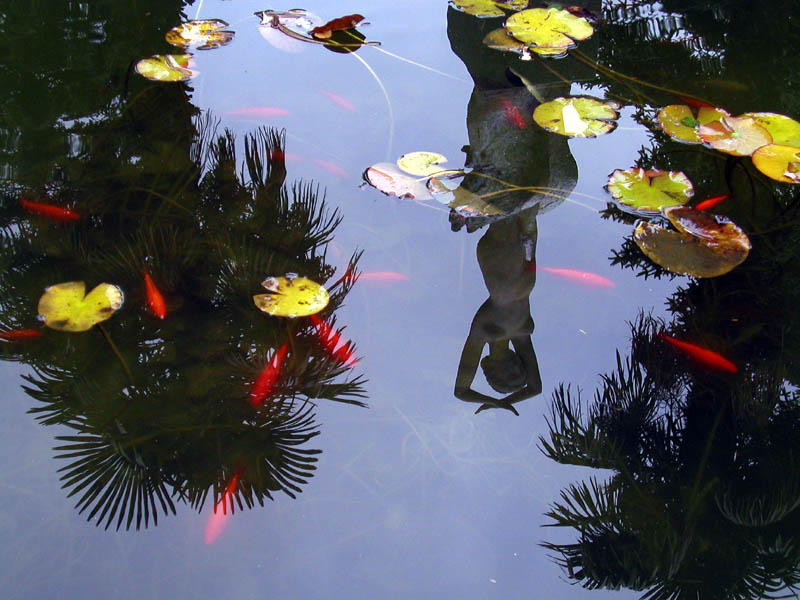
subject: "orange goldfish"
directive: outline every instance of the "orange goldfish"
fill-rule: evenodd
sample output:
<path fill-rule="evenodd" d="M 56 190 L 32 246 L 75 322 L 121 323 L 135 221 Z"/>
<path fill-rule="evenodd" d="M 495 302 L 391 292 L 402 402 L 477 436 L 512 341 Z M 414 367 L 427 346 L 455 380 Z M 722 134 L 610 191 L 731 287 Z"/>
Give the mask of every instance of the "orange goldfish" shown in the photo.
<path fill-rule="evenodd" d="M 333 102 L 343 108 L 350 111 L 354 111 L 355 107 L 349 101 L 342 97 L 334 93 L 327 90 L 320 90 L 320 93 L 326 96 Z"/>
<path fill-rule="evenodd" d="M 250 402 L 252 406 L 258 406 L 262 404 L 270 394 L 278 378 L 288 350 L 288 342 L 282 345 L 273 355 L 258 377 L 251 386 L 250 397 Z"/>
<path fill-rule="evenodd" d="M 148 306 L 153 315 L 160 319 L 164 319 L 167 313 L 166 304 L 163 296 L 154 283 L 147 271 L 143 272 L 146 294 L 146 298 Z"/>
<path fill-rule="evenodd" d="M 705 210 L 709 209 L 730 197 L 729 195 L 722 195 L 713 197 L 703 201 L 697 204 L 694 208 L 698 210 Z"/>
<path fill-rule="evenodd" d="M 205 543 L 208 545 L 213 544 L 223 531 L 228 520 L 233 511 L 233 497 L 238 485 L 243 469 L 237 468 L 234 474 L 220 498 L 215 504 L 212 514 L 207 523 L 205 531 Z"/>
<path fill-rule="evenodd" d="M 709 369 L 718 370 L 734 373 L 738 372 L 738 367 L 730 361 L 717 353 L 688 342 L 682 341 L 666 335 L 659 333 L 658 337 L 671 345 L 699 364 Z"/>
<path fill-rule="evenodd" d="M 313 313 L 309 318 L 317 331 L 317 338 L 322 346 L 332 358 L 350 368 L 356 364 L 357 360 L 354 356 L 354 349 L 351 342 L 343 342 L 339 334 L 326 322 L 317 315 Z"/>
<path fill-rule="evenodd" d="M 44 334 L 40 330 L 32 329 L 19 329 L 0 332 L 0 340 L 13 341 L 22 341 L 40 337 Z"/>
<path fill-rule="evenodd" d="M 54 205 L 32 201 L 20 196 L 20 203 L 26 210 L 34 214 L 58 221 L 65 222 L 73 222 L 80 219 L 80 214 L 72 210 Z"/>
<path fill-rule="evenodd" d="M 536 266 L 535 269 L 546 272 L 576 283 L 587 285 L 593 287 L 615 288 L 615 283 L 608 279 L 597 274 L 571 269 Z"/>

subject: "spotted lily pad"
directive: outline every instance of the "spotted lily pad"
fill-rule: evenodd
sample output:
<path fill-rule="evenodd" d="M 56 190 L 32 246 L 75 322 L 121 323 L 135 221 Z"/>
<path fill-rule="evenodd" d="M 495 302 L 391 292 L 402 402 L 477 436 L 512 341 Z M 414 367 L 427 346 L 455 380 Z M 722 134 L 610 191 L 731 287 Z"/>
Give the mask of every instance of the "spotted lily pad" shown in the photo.
<path fill-rule="evenodd" d="M 767 130 L 771 137 L 773 144 L 800 147 L 800 122 L 797 121 L 787 116 L 774 113 L 760 112 L 758 113 L 746 113 L 740 116 L 753 118 L 757 124 Z"/>
<path fill-rule="evenodd" d="M 727 273 L 747 259 L 751 246 L 748 236 L 734 223 L 725 217 L 687 207 L 670 207 L 663 212 L 678 231 L 676 231 L 645 221 L 638 222 L 634 232 L 634 241 L 649 258 L 671 272 L 698 277 L 715 277 Z"/>
<path fill-rule="evenodd" d="M 271 315 L 291 318 L 316 314 L 328 305 L 329 295 L 326 289 L 312 280 L 292 274 L 278 277 L 269 277 L 262 282 L 262 286 L 266 289 L 268 293 L 253 296 L 254 303 L 261 310 Z"/>
<path fill-rule="evenodd" d="M 483 44 L 492 49 L 507 52 L 513 52 L 520 55 L 523 60 L 531 60 L 532 58 L 530 49 L 528 45 L 521 42 L 512 36 L 503 28 L 499 28 L 489 32 L 483 39 Z"/>
<path fill-rule="evenodd" d="M 508 11 L 518 11 L 526 8 L 528 4 L 528 0 L 501 0 L 497 1 L 489 0 L 451 0 L 451 4 L 456 8 L 470 15 L 481 17 L 492 17 L 505 16 Z"/>
<path fill-rule="evenodd" d="M 78 332 L 86 331 L 96 324 L 109 318 L 120 308 L 124 301 L 124 294 L 118 286 L 106 283 L 99 284 L 87 294 L 85 294 L 85 284 L 82 280 L 56 284 L 46 288 L 38 303 L 39 319 L 43 321 L 46 326 L 59 331 Z"/>
<path fill-rule="evenodd" d="M 389 163 L 377 163 L 366 170 L 363 175 L 364 180 L 372 186 L 387 195 L 420 200 L 431 200 L 432 197 L 425 185 L 425 181 L 401 171 L 396 165 Z"/>
<path fill-rule="evenodd" d="M 704 143 L 697 131 L 697 126 L 708 124 L 726 117 L 730 116 L 728 112 L 721 108 L 712 108 L 703 106 L 695 110 L 686 105 L 670 105 L 662 108 L 657 115 L 658 122 L 665 133 L 677 141 L 694 144 Z"/>
<path fill-rule="evenodd" d="M 697 131 L 702 140 L 716 150 L 736 156 L 749 156 L 760 147 L 772 143 L 772 137 L 766 129 L 758 124 L 753 117 L 725 117 L 717 121 L 698 126 Z"/>
<path fill-rule="evenodd" d="M 533 115 L 533 120 L 542 127 L 554 133 L 571 137 L 595 137 L 612 131 L 616 126 L 616 120 L 619 116 L 617 110 L 620 106 L 616 103 L 585 97 L 560 97 L 552 101 L 537 105 Z"/>
<path fill-rule="evenodd" d="M 535 53 L 546 56 L 563 56 L 580 41 L 587 39 L 592 35 L 594 30 L 592 26 L 585 18 L 576 16 L 565 10 L 552 7 L 527 9 L 513 14 L 506 21 L 504 26 L 509 33 L 519 41 L 529 45 Z"/>
<path fill-rule="evenodd" d="M 185 81 L 193 77 L 198 73 L 188 68 L 192 55 L 190 54 L 169 54 L 167 55 L 155 55 L 137 62 L 135 66 L 136 72 L 148 79 L 157 81 L 170 82 L 176 82 Z"/>
<path fill-rule="evenodd" d="M 502 210 L 492 204 L 488 203 L 476 194 L 466 189 L 462 185 L 452 188 L 447 185 L 443 179 L 434 177 L 428 180 L 427 187 L 437 201 L 441 202 L 465 217 L 482 217 L 506 214 Z"/>
<path fill-rule="evenodd" d="M 415 151 L 417 152 L 406 153 L 397 159 L 397 166 L 407 173 L 413 175 L 426 177 L 442 171 L 441 163 L 447 162 L 447 158 L 438 153 L 425 151 Z"/>
<path fill-rule="evenodd" d="M 772 144 L 761 147 L 753 153 L 752 160 L 757 169 L 772 179 L 786 183 L 800 184 L 800 147 L 794 146 Z"/>
<path fill-rule="evenodd" d="M 217 19 L 207 19 L 203 20 L 191 20 L 171 29 L 165 36 L 166 41 L 171 44 L 185 49 L 191 46 L 196 46 L 198 50 L 212 49 L 229 43 L 235 35 L 233 31 L 224 29 L 229 25 L 225 21 Z"/>
<path fill-rule="evenodd" d="M 681 206 L 687 203 L 694 193 L 692 183 L 683 172 L 675 171 L 645 170 L 640 168 L 627 170 L 615 170 L 610 176 L 606 188 L 613 198 L 622 204 L 634 210 L 648 212 L 657 212 L 667 207 Z"/>

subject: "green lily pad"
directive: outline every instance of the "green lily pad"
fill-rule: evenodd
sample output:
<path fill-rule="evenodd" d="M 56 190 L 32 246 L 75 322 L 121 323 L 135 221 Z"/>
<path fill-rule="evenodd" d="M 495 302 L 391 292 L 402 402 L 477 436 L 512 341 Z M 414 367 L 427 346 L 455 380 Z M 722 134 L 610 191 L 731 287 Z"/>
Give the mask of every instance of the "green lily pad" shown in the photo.
<path fill-rule="evenodd" d="M 758 148 L 772 143 L 772 137 L 766 129 L 758 124 L 753 117 L 725 117 L 717 121 L 698 126 L 697 131 L 702 140 L 711 147 L 719 151 L 736 156 L 751 156 Z"/>
<path fill-rule="evenodd" d="M 387 195 L 418 200 L 431 200 L 432 197 L 425 185 L 425 181 L 401 171 L 396 165 L 389 163 L 378 163 L 366 169 L 362 178 L 370 185 Z"/>
<path fill-rule="evenodd" d="M 43 321 L 46 326 L 59 331 L 78 332 L 86 331 L 96 324 L 109 318 L 120 308 L 124 301 L 124 294 L 118 286 L 106 283 L 99 284 L 87 294 L 85 294 L 85 284 L 82 280 L 56 284 L 46 288 L 38 303 L 39 319 Z"/>
<path fill-rule="evenodd" d="M 406 172 L 412 175 L 426 177 L 445 170 L 438 165 L 447 161 L 446 157 L 438 153 L 423 151 L 415 151 L 417 152 L 406 153 L 396 160 L 397 166 Z"/>
<path fill-rule="evenodd" d="M 517 11 L 526 8 L 528 4 L 528 0 L 508 0 L 504 1 L 482 0 L 451 0 L 451 4 L 456 8 L 470 15 L 481 17 L 492 17 L 505 16 L 510 11 Z"/>
<path fill-rule="evenodd" d="M 287 317 L 291 318 L 311 315 L 317 313 L 326 307 L 329 301 L 329 295 L 326 289 L 319 284 L 309 279 L 292 274 L 287 274 L 286 276 L 274 277 L 269 277 L 262 282 L 262 286 L 269 292 L 253 296 L 254 303 L 262 311 L 274 316 Z"/>
<path fill-rule="evenodd" d="M 751 245 L 747 235 L 734 223 L 725 217 L 687 207 L 670 207 L 663 212 L 678 231 L 674 231 L 646 221 L 639 221 L 634 231 L 634 240 L 641 250 L 652 260 L 671 272 L 698 277 L 716 277 L 729 272 L 747 258 Z"/>
<path fill-rule="evenodd" d="M 667 207 L 681 206 L 687 203 L 694 193 L 692 183 L 683 172 L 675 171 L 645 170 L 640 168 L 627 170 L 616 170 L 610 175 L 606 188 L 613 198 L 622 204 L 634 210 L 648 212 L 657 212 Z"/>
<path fill-rule="evenodd" d="M 155 55 L 137 62 L 135 66 L 136 72 L 148 79 L 157 81 L 170 82 L 176 82 L 185 81 L 194 77 L 197 73 L 188 67 L 192 54 L 169 54 L 167 55 Z"/>
<path fill-rule="evenodd" d="M 773 144 L 800 147 L 800 122 L 784 115 L 774 113 L 762 112 L 754 112 L 752 113 L 745 113 L 740 116 L 753 118 L 757 124 L 767 130 L 771 137 Z"/>
<path fill-rule="evenodd" d="M 521 42 L 529 45 L 533 51 L 540 55 L 551 56 L 563 56 L 580 41 L 587 39 L 593 34 L 594 30 L 592 26 L 585 18 L 576 16 L 565 10 L 553 8 L 538 8 L 523 10 L 512 15 L 506 20 L 504 27 L 512 36 Z"/>
<path fill-rule="evenodd" d="M 433 178 L 428 180 L 427 186 L 434 199 L 446 205 L 463 216 L 468 217 L 482 217 L 506 214 L 502 210 L 492 204 L 488 203 L 479 196 L 461 186 L 453 188 L 449 187 L 441 178 Z"/>
<path fill-rule="evenodd" d="M 704 142 L 697 132 L 697 126 L 708 124 L 726 117 L 730 116 L 728 112 L 721 108 L 715 108 L 701 107 L 695 110 L 686 105 L 670 105 L 662 108 L 657 115 L 658 122 L 666 134 L 677 141 L 693 144 L 700 144 Z"/>
<path fill-rule="evenodd" d="M 523 60 L 531 60 L 530 47 L 513 37 L 503 28 L 499 28 L 489 32 L 483 39 L 483 44 L 492 49 L 507 52 L 513 52 L 520 55 Z"/>
<path fill-rule="evenodd" d="M 605 134 L 616 128 L 616 120 L 619 116 L 617 110 L 620 106 L 614 102 L 598 100 L 594 98 L 582 97 L 561 97 L 551 101 L 538 105 L 533 114 L 533 120 L 542 127 L 554 133 L 571 137 L 594 137 Z"/>
<path fill-rule="evenodd" d="M 191 46 L 196 46 L 198 50 L 212 49 L 229 43 L 235 35 L 233 31 L 225 30 L 228 25 L 225 21 L 217 19 L 207 19 L 203 20 L 191 20 L 173 28 L 165 34 L 166 41 L 171 44 L 185 49 Z"/>
<path fill-rule="evenodd" d="M 800 147 L 785 145 L 772 144 L 761 147 L 752 154 L 753 163 L 760 172 L 777 181 L 795 184 L 800 183 Z"/>

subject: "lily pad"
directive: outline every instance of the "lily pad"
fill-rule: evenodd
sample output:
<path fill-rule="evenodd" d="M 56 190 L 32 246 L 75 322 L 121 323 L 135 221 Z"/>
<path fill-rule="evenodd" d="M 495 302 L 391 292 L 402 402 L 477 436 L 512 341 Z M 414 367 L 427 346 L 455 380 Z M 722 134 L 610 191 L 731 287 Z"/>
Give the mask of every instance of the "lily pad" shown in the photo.
<path fill-rule="evenodd" d="M 638 211 L 651 212 L 657 212 L 668 207 L 681 206 L 687 203 L 694 193 L 692 183 L 683 172 L 675 171 L 645 170 L 640 168 L 627 170 L 616 170 L 610 175 L 606 188 L 613 198 L 622 204 Z"/>
<path fill-rule="evenodd" d="M 716 277 L 729 272 L 747 258 L 751 245 L 747 235 L 734 223 L 725 217 L 687 207 L 671 207 L 663 212 L 678 231 L 674 231 L 646 221 L 639 221 L 634 232 L 634 240 L 643 252 L 652 260 L 671 272 L 698 277 Z"/>
<path fill-rule="evenodd" d="M 165 36 L 166 41 L 171 44 L 185 49 L 191 46 L 196 46 L 198 50 L 204 50 L 216 48 L 229 43 L 235 35 L 233 31 L 225 30 L 228 25 L 225 21 L 217 19 L 206 19 L 204 20 L 191 20 L 171 29 Z"/>
<path fill-rule="evenodd" d="M 534 111 L 533 116 L 534 121 L 542 127 L 554 133 L 571 137 L 594 137 L 605 134 L 615 129 L 619 106 L 616 102 L 602 101 L 594 98 L 582 97 L 561 97 L 551 101 L 538 105 Z"/>
<path fill-rule="evenodd" d="M 786 183 L 800 184 L 800 147 L 784 145 L 772 144 L 761 147 L 753 153 L 752 160 L 757 169 L 774 180 Z"/>
<path fill-rule="evenodd" d="M 677 141 L 693 144 L 700 144 L 704 142 L 697 132 L 697 126 L 708 124 L 726 117 L 730 116 L 728 112 L 721 108 L 701 107 L 695 110 L 686 105 L 670 105 L 662 108 L 657 115 L 658 122 L 666 134 Z"/>
<path fill-rule="evenodd" d="M 509 33 L 519 41 L 529 45 L 533 51 L 540 55 L 553 56 L 561 56 L 566 54 L 568 50 L 576 46 L 577 42 L 589 38 L 594 32 L 592 25 L 584 18 L 576 16 L 565 10 L 552 7 L 550 8 L 536 8 L 523 10 L 512 15 L 507 19 L 504 26 Z"/>
<path fill-rule="evenodd" d="M 760 147 L 772 143 L 772 137 L 766 129 L 758 124 L 753 117 L 725 117 L 717 121 L 698 126 L 697 132 L 703 141 L 716 150 L 736 156 L 749 156 Z"/>
<path fill-rule="evenodd" d="M 431 200 L 432 197 L 425 185 L 425 181 L 401 171 L 396 165 L 389 163 L 377 163 L 366 170 L 363 175 L 364 180 L 369 184 L 385 194 L 396 196 L 400 198 L 408 198 L 418 200 Z"/>
<path fill-rule="evenodd" d="M 512 36 L 503 28 L 499 28 L 489 32 L 483 39 L 483 44 L 492 49 L 507 52 L 513 52 L 520 55 L 523 60 L 531 60 L 532 58 L 530 49 L 528 45 L 521 42 Z"/>
<path fill-rule="evenodd" d="M 85 283 L 81 281 L 73 281 L 53 285 L 46 288 L 38 303 L 39 319 L 43 321 L 46 326 L 59 331 L 77 332 L 86 331 L 96 324 L 109 318 L 120 308 L 124 301 L 124 294 L 118 286 L 106 283 L 99 284 L 87 294 L 85 294 Z"/>
<path fill-rule="evenodd" d="M 314 314 L 326 307 L 329 301 L 329 295 L 326 289 L 312 280 L 292 274 L 286 274 L 285 276 L 275 277 L 269 277 L 262 282 L 262 286 L 269 292 L 253 296 L 254 303 L 260 310 L 274 316 L 287 317 L 292 318 Z"/>
<path fill-rule="evenodd" d="M 198 73 L 188 68 L 192 55 L 190 54 L 169 54 L 167 55 L 155 55 L 137 62 L 135 66 L 136 72 L 148 79 L 156 81 L 171 82 L 176 82 L 185 81 L 193 77 Z"/>
<path fill-rule="evenodd" d="M 447 158 L 438 153 L 425 151 L 415 151 L 417 152 L 406 153 L 397 159 L 397 166 L 409 174 L 419 176 L 429 176 L 442 171 L 441 163 L 447 162 Z"/>
<path fill-rule="evenodd" d="M 800 122 L 784 115 L 774 113 L 762 112 L 756 113 L 746 113 L 740 116 L 753 118 L 757 124 L 767 130 L 771 136 L 773 144 L 800 147 Z"/>
<path fill-rule="evenodd" d="M 518 11 L 528 7 L 528 0 L 508 0 L 504 1 L 480 0 L 451 0 L 451 4 L 456 8 L 468 14 L 479 17 L 492 17 L 505 16 L 510 11 Z"/>
<path fill-rule="evenodd" d="M 449 187 L 441 178 L 434 178 L 428 180 L 427 186 L 434 199 L 446 205 L 464 217 L 485 217 L 506 214 L 501 209 L 485 201 L 481 197 L 462 186 L 458 186 L 454 188 Z"/>

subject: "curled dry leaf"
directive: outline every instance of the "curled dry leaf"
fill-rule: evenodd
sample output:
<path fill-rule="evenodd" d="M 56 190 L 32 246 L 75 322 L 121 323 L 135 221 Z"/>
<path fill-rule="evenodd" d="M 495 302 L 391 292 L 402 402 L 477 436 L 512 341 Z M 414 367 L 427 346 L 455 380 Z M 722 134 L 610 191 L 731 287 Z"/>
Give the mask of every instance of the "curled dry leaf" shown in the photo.
<path fill-rule="evenodd" d="M 753 163 L 760 172 L 777 181 L 785 183 L 800 184 L 800 147 L 774 144 L 761 147 L 752 154 Z"/>
<path fill-rule="evenodd" d="M 657 119 L 663 131 L 674 140 L 685 143 L 696 144 L 704 143 L 697 131 L 698 126 L 708 124 L 726 117 L 730 116 L 728 112 L 721 108 L 713 108 L 702 106 L 694 110 L 686 105 L 670 105 L 662 108 L 657 115 Z"/>
<path fill-rule="evenodd" d="M 533 120 L 542 127 L 554 133 L 571 137 L 596 137 L 612 131 L 616 126 L 616 120 L 619 116 L 617 110 L 620 106 L 616 103 L 585 97 L 561 97 L 537 106 L 533 114 Z"/>
<path fill-rule="evenodd" d="M 317 39 L 327 39 L 331 37 L 335 31 L 347 30 L 356 27 L 365 17 L 359 14 L 352 14 L 337 18 L 332 20 L 324 24 L 310 30 L 310 34 Z"/>
<path fill-rule="evenodd" d="M 760 147 L 772 143 L 772 138 L 768 131 L 758 124 L 753 117 L 723 117 L 722 119 L 698 126 L 697 132 L 703 141 L 716 150 L 736 156 L 749 156 Z"/>
<path fill-rule="evenodd" d="M 309 279 L 290 273 L 284 276 L 267 278 L 261 283 L 268 293 L 253 296 L 254 303 L 259 309 L 268 314 L 275 316 L 294 318 L 314 314 L 326 307 L 329 301 L 328 291 L 321 285 Z"/>
<path fill-rule="evenodd" d="M 744 261 L 747 257 L 751 248 L 750 241 L 744 231 L 726 217 L 686 207 L 670 207 L 663 212 L 678 231 L 674 231 L 646 221 L 639 221 L 634 231 L 634 240 L 641 250 L 652 260 L 671 272 L 698 277 L 716 277 L 729 272 Z"/>
<path fill-rule="evenodd" d="M 192 54 L 169 54 L 167 55 L 155 55 L 137 62 L 135 66 L 136 72 L 148 79 L 156 81 L 171 82 L 176 82 L 185 81 L 197 75 L 197 72 L 188 68 L 192 57 Z"/>
<path fill-rule="evenodd" d="M 443 179 L 434 177 L 428 180 L 427 186 L 434 199 L 446 205 L 464 217 L 486 217 L 506 214 L 502 210 L 484 200 L 479 196 L 461 186 L 453 187 L 448 186 Z"/>
<path fill-rule="evenodd" d="M 610 175 L 606 188 L 613 198 L 622 204 L 636 211 L 657 212 L 667 207 L 676 206 L 681 206 L 687 203 L 694 193 L 692 183 L 683 172 L 677 171 L 644 170 L 645 169 L 616 170 Z"/>
<path fill-rule="evenodd" d="M 580 41 L 587 39 L 592 35 L 594 30 L 591 24 L 584 18 L 576 16 L 565 10 L 552 7 L 527 9 L 513 14 L 506 21 L 504 27 L 512 36 L 521 42 L 529 45 L 532 51 L 540 55 L 555 57 L 563 56 Z"/>
<path fill-rule="evenodd" d="M 426 187 L 425 181 L 401 171 L 396 165 L 384 162 L 373 165 L 364 172 L 363 179 L 370 185 L 387 195 L 418 200 L 431 200 L 432 196 Z"/>
<path fill-rule="evenodd" d="M 167 32 L 165 38 L 168 43 L 185 49 L 191 46 L 196 46 L 198 50 L 212 49 L 229 43 L 235 35 L 233 31 L 225 30 L 228 25 L 225 21 L 217 19 L 207 19 L 203 20 L 193 20 L 185 22 Z"/>
<path fill-rule="evenodd" d="M 468 14 L 479 17 L 494 17 L 505 16 L 510 11 L 518 11 L 526 8 L 528 4 L 528 0 L 507 0 L 503 1 L 483 0 L 451 0 L 451 4 L 456 8 Z"/>
<path fill-rule="evenodd" d="M 87 294 L 85 294 L 85 284 L 82 280 L 56 284 L 46 288 L 38 303 L 39 319 L 43 321 L 46 326 L 59 331 L 78 332 L 86 331 L 96 324 L 109 318 L 121 307 L 124 301 L 124 294 L 118 286 L 106 283 L 99 284 Z"/>
<path fill-rule="evenodd" d="M 507 52 L 513 52 L 520 55 L 522 60 L 531 60 L 532 58 L 530 49 L 528 45 L 521 42 L 512 36 L 503 28 L 499 28 L 489 32 L 483 39 L 483 44 L 492 49 Z"/>

